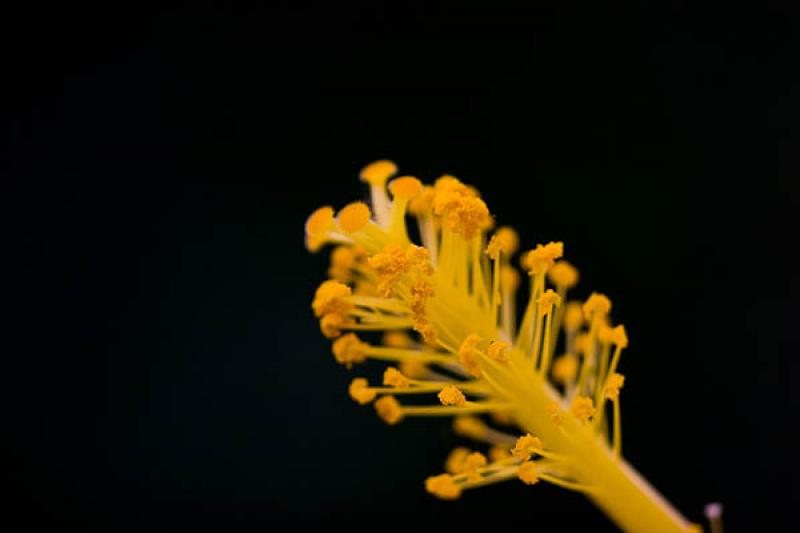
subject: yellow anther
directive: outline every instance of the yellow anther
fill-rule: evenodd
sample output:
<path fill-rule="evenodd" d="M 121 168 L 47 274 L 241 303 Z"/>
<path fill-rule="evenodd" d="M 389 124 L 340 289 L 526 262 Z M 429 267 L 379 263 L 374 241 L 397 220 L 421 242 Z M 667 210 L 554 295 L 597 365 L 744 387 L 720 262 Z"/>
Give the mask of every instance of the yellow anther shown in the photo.
<path fill-rule="evenodd" d="M 466 370 L 475 377 L 480 377 L 482 373 L 482 367 L 478 358 L 475 354 L 476 345 L 482 341 L 482 338 L 476 334 L 469 334 L 462 343 L 459 349 L 458 356 L 459 360 Z"/>
<path fill-rule="evenodd" d="M 564 319 L 564 327 L 567 332 L 573 333 L 579 330 L 582 325 L 584 320 L 582 306 L 579 302 L 571 301 L 566 304 Z"/>
<path fill-rule="evenodd" d="M 354 233 L 363 229 L 370 222 L 371 214 L 369 207 L 364 202 L 353 202 L 340 210 L 337 216 L 337 220 L 339 228 L 346 233 Z"/>
<path fill-rule="evenodd" d="M 353 308 L 353 304 L 346 300 L 353 293 L 350 287 L 334 280 L 327 280 L 320 285 L 316 291 L 312 302 L 312 306 L 315 316 L 320 317 L 329 313 L 338 313 L 344 315 Z"/>
<path fill-rule="evenodd" d="M 626 348 L 628 345 L 628 338 L 625 329 L 623 325 L 619 325 L 613 328 L 613 329 L 611 342 L 617 346 L 621 348 Z"/>
<path fill-rule="evenodd" d="M 391 297 L 395 286 L 399 281 L 410 269 L 412 265 L 412 259 L 409 258 L 407 252 L 401 246 L 391 243 L 384 247 L 382 251 L 369 258 L 368 265 L 376 270 L 380 279 L 378 286 L 379 292 L 386 298 Z"/>
<path fill-rule="evenodd" d="M 397 167 L 394 162 L 387 160 L 379 160 L 365 166 L 361 171 L 360 176 L 361 180 L 371 184 L 372 185 L 383 185 L 388 179 L 390 177 L 397 173 Z"/>
<path fill-rule="evenodd" d="M 572 383 L 576 379 L 578 364 L 578 360 L 576 356 L 572 354 L 565 354 L 554 360 L 552 372 L 553 381 L 558 384 L 565 385 Z"/>
<path fill-rule="evenodd" d="M 454 500 L 459 498 L 461 494 L 461 488 L 454 481 L 452 476 L 448 474 L 442 474 L 437 476 L 433 476 L 426 479 L 425 485 L 426 491 L 441 499 L 450 500 Z"/>
<path fill-rule="evenodd" d="M 503 265 L 501 268 L 501 285 L 505 291 L 513 292 L 516 291 L 520 283 L 520 276 L 516 269 L 509 265 Z"/>
<path fill-rule="evenodd" d="M 407 388 L 409 385 L 409 381 L 407 377 L 394 367 L 387 367 L 384 373 L 383 378 L 383 385 L 388 386 L 399 388 Z"/>
<path fill-rule="evenodd" d="M 324 206 L 314 211 L 308 218 L 305 225 L 305 231 L 307 236 L 316 237 L 322 235 L 327 231 L 333 227 L 333 223 L 334 211 L 332 207 L 328 206 Z"/>
<path fill-rule="evenodd" d="M 571 405 L 571 412 L 580 420 L 585 421 L 594 416 L 595 412 L 594 404 L 592 398 L 585 396 L 576 396 Z"/>
<path fill-rule="evenodd" d="M 503 341 L 494 341 L 491 342 L 487 351 L 488 355 L 490 358 L 500 362 L 504 362 L 508 361 L 508 357 L 506 354 L 506 350 L 511 346 L 510 343 Z"/>
<path fill-rule="evenodd" d="M 466 398 L 460 389 L 452 385 L 447 385 L 438 393 L 438 397 L 443 406 L 462 406 L 466 403 Z"/>
<path fill-rule="evenodd" d="M 466 459 L 471 453 L 469 449 L 465 447 L 456 447 L 451 451 L 446 460 L 445 465 L 445 469 L 449 474 L 456 475 L 462 473 Z"/>
<path fill-rule="evenodd" d="M 420 379 L 425 377 L 428 371 L 427 367 L 424 363 L 414 360 L 405 360 L 400 362 L 400 369 L 403 374 L 413 379 Z"/>
<path fill-rule="evenodd" d="M 411 244 L 406 250 L 406 255 L 411 265 L 418 269 L 421 274 L 431 276 L 434 272 L 431 262 L 430 251 L 424 247 Z"/>
<path fill-rule="evenodd" d="M 607 296 L 599 293 L 593 292 L 583 305 L 583 310 L 586 320 L 589 321 L 594 317 L 605 317 L 610 311 L 612 306 L 610 301 Z"/>
<path fill-rule="evenodd" d="M 613 334 L 614 328 L 604 322 L 599 324 L 597 328 L 597 338 L 600 343 L 604 344 L 608 344 L 612 343 L 613 339 Z"/>
<path fill-rule="evenodd" d="M 565 260 L 559 260 L 547 271 L 548 279 L 557 287 L 562 288 L 572 288 L 577 284 L 579 277 L 578 271 L 575 267 Z"/>
<path fill-rule="evenodd" d="M 344 322 L 344 317 L 338 313 L 329 313 L 320 318 L 320 330 L 326 338 L 335 338 L 341 336 L 341 327 Z"/>
<path fill-rule="evenodd" d="M 402 198 L 407 200 L 411 200 L 421 193 L 423 187 L 421 182 L 417 178 L 410 176 L 404 176 L 392 180 L 389 184 L 389 190 L 395 198 Z"/>
<path fill-rule="evenodd" d="M 336 361 L 349 367 L 356 363 L 361 363 L 365 361 L 366 357 L 365 353 L 369 345 L 363 342 L 353 333 L 349 333 L 337 339 L 332 344 L 332 351 L 335 357 Z"/>
<path fill-rule="evenodd" d="M 408 212 L 413 215 L 418 216 L 427 215 L 432 212 L 433 201 L 435 193 L 434 188 L 430 186 L 423 186 L 419 194 L 412 198 L 408 206 Z"/>
<path fill-rule="evenodd" d="M 389 395 L 379 398 L 374 405 L 378 416 L 387 423 L 391 425 L 399 423 L 403 417 L 402 407 L 393 395 Z"/>
<path fill-rule="evenodd" d="M 511 454 L 515 457 L 524 461 L 527 461 L 533 454 L 542 450 L 543 448 L 543 443 L 538 437 L 534 437 L 529 433 L 518 438 L 516 442 L 515 447 L 511 450 Z"/>
<path fill-rule="evenodd" d="M 606 383 L 605 390 L 605 394 L 608 399 L 614 400 L 618 399 L 620 391 L 624 384 L 625 377 L 621 374 L 617 373 L 612 373 L 608 378 Z"/>
<path fill-rule="evenodd" d="M 532 485 L 539 482 L 539 470 L 537 465 L 532 461 L 526 461 L 519 466 L 518 471 L 518 476 L 521 481 L 528 485 Z"/>
<path fill-rule="evenodd" d="M 558 426 L 562 425 L 564 419 L 564 415 L 557 401 L 551 401 L 546 407 L 546 412 L 551 418 L 554 423 Z"/>
<path fill-rule="evenodd" d="M 533 250 L 529 251 L 526 257 L 526 263 L 528 268 L 532 274 L 544 274 L 554 263 L 556 259 L 560 258 L 563 254 L 563 242 L 551 242 L 545 245 L 540 244 Z"/>
<path fill-rule="evenodd" d="M 404 331 L 387 331 L 383 334 L 382 342 L 386 347 L 407 348 L 411 346 L 413 341 L 409 335 Z"/>
<path fill-rule="evenodd" d="M 492 260 L 496 260 L 500 257 L 500 253 L 502 250 L 502 246 L 500 241 L 497 236 L 498 235 L 493 235 L 490 240 L 485 251 L 489 256 Z"/>
<path fill-rule="evenodd" d="M 511 454 L 507 448 L 507 447 L 500 445 L 494 445 L 490 447 L 488 455 L 491 462 L 498 462 L 503 461 L 510 458 Z"/>
<path fill-rule="evenodd" d="M 558 307 L 561 302 L 561 298 L 556 292 L 551 289 L 547 289 L 541 296 L 539 302 L 539 312 L 540 316 L 548 315 L 552 313 L 553 306 Z"/>
<path fill-rule="evenodd" d="M 479 481 L 481 477 L 478 469 L 485 467 L 488 462 L 486 456 L 479 452 L 472 452 L 465 458 L 462 473 L 467 475 L 470 481 Z"/>
<path fill-rule="evenodd" d="M 461 436 L 471 438 L 477 440 L 483 440 L 489 431 L 489 427 L 479 418 L 472 416 L 458 416 L 453 421 L 453 429 L 455 433 Z"/>
<path fill-rule="evenodd" d="M 468 196 L 463 196 L 451 202 L 450 206 L 447 211 L 446 223 L 451 230 L 468 240 L 472 239 L 481 229 L 485 229 L 491 220 L 487 206 L 480 198 Z"/>
<path fill-rule="evenodd" d="M 368 381 L 364 378 L 354 378 L 348 388 L 349 396 L 358 403 L 362 405 L 368 404 L 376 397 L 377 393 L 368 387 Z"/>

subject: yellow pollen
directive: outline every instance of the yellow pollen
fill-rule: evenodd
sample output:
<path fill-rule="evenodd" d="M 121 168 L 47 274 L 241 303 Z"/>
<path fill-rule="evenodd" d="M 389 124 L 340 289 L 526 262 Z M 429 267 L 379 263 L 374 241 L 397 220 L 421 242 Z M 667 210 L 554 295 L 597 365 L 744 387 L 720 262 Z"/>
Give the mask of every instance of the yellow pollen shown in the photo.
<path fill-rule="evenodd" d="M 480 198 L 463 196 L 450 203 L 451 204 L 447 212 L 447 217 L 446 221 L 449 228 L 454 232 L 469 240 L 477 234 L 479 230 L 483 229 L 489 224 L 491 220 L 487 206 Z"/>
<path fill-rule="evenodd" d="M 532 274 L 540 275 L 545 273 L 554 263 L 556 259 L 560 258 L 563 254 L 563 242 L 551 242 L 545 245 L 539 244 L 535 249 L 530 251 L 526 256 L 526 264 Z"/>
<path fill-rule="evenodd" d="M 403 331 L 398 331 L 387 331 L 383 334 L 382 341 L 383 344 L 389 347 L 406 348 L 410 347 L 413 341 L 407 333 Z"/>
<path fill-rule="evenodd" d="M 578 271 L 575 267 L 565 260 L 560 260 L 553 265 L 548 271 L 547 273 L 549 280 L 557 287 L 562 288 L 572 288 L 577 284 L 579 277 Z"/>
<path fill-rule="evenodd" d="M 476 440 L 481 440 L 489 433 L 489 427 L 479 418 L 472 416 L 459 416 L 453 419 L 453 428 L 455 433 L 461 436 L 475 439 Z"/>
<path fill-rule="evenodd" d="M 384 373 L 383 378 L 383 385 L 388 386 L 399 388 L 407 388 L 409 385 L 409 379 L 394 367 L 387 367 Z"/>
<path fill-rule="evenodd" d="M 466 403 L 466 399 L 462 391 L 455 386 L 451 385 L 447 385 L 438 393 L 438 397 L 442 405 L 449 406 L 447 405 L 462 406 Z"/>
<path fill-rule="evenodd" d="M 354 233 L 359 231 L 366 227 L 370 220 L 371 214 L 369 207 L 364 202 L 353 202 L 340 210 L 337 216 L 338 225 L 340 229 L 346 233 Z"/>
<path fill-rule="evenodd" d="M 320 317 L 329 313 L 334 313 L 345 314 L 351 310 L 353 306 L 350 302 L 344 299 L 352 295 L 352 291 L 350 287 L 334 280 L 329 280 L 322 283 L 316 291 L 311 305 L 316 317 Z"/>
<path fill-rule="evenodd" d="M 471 452 L 465 459 L 462 472 L 467 475 L 470 481 L 479 481 L 481 477 L 478 470 L 486 466 L 488 462 L 486 457 L 481 452 Z"/>
<path fill-rule="evenodd" d="M 469 449 L 465 447 L 455 447 L 450 453 L 445 463 L 445 469 L 449 474 L 456 475 L 461 473 L 464 469 L 464 464 L 467 458 L 471 453 Z"/>
<path fill-rule="evenodd" d="M 305 226 L 306 234 L 310 236 L 317 236 L 328 230 L 333 224 L 334 209 L 329 206 L 324 206 L 314 211 L 308 218 Z"/>
<path fill-rule="evenodd" d="M 502 248 L 501 243 L 496 234 L 491 237 L 491 238 L 485 251 L 493 261 L 499 259 Z"/>
<path fill-rule="evenodd" d="M 539 313 L 541 316 L 551 314 L 553 306 L 559 307 L 561 301 L 561 297 L 557 293 L 551 289 L 548 289 L 541 295 L 540 300 Z"/>
<path fill-rule="evenodd" d="M 366 349 L 370 346 L 360 340 L 355 333 L 349 333 L 337 339 L 332 344 L 332 351 L 337 362 L 350 366 L 355 363 L 363 363 L 366 359 Z"/>
<path fill-rule="evenodd" d="M 583 309 L 584 315 L 587 321 L 596 316 L 601 317 L 607 316 L 611 309 L 611 301 L 605 295 L 595 292 L 594 291 L 583 305 Z"/>
<path fill-rule="evenodd" d="M 543 448 L 543 443 L 538 437 L 534 437 L 529 433 L 518 438 L 516 442 L 515 447 L 511 450 L 511 454 L 515 457 L 524 461 L 527 461 L 533 454 L 542 450 Z"/>
<path fill-rule="evenodd" d="M 579 302 L 571 301 L 566 304 L 564 318 L 564 327 L 567 332 L 573 333 L 579 330 L 582 325 L 584 320 L 582 306 Z"/>
<path fill-rule="evenodd" d="M 380 397 L 374 404 L 378 416 L 387 423 L 391 425 L 399 423 L 403 417 L 402 408 L 394 396 L 390 395 Z"/>
<path fill-rule="evenodd" d="M 613 330 L 611 337 L 611 342 L 620 348 L 624 348 L 628 346 L 628 338 L 625 329 L 623 325 L 617 325 Z"/>
<path fill-rule="evenodd" d="M 320 318 L 320 330 L 326 338 L 335 338 L 341 336 L 341 327 L 344 322 L 344 317 L 338 313 L 329 313 Z"/>
<path fill-rule="evenodd" d="M 521 481 L 528 485 L 532 485 L 539 482 L 539 473 L 538 466 L 532 461 L 526 461 L 519 466 L 518 471 L 518 476 Z"/>
<path fill-rule="evenodd" d="M 442 474 L 437 476 L 433 476 L 426 479 L 425 487 L 428 492 L 441 499 L 450 500 L 454 500 L 459 498 L 461 494 L 461 489 L 454 481 L 452 476 L 448 474 Z"/>
<path fill-rule="evenodd" d="M 373 390 L 369 389 L 367 380 L 364 378 L 354 378 L 348 388 L 349 396 L 358 403 L 362 405 L 368 404 L 375 398 L 377 393 Z"/>
<path fill-rule="evenodd" d="M 389 183 L 389 189 L 393 196 L 397 198 L 402 198 L 407 200 L 411 200 L 421 193 L 423 187 L 421 182 L 417 178 L 410 176 L 403 176 L 395 179 Z"/>
<path fill-rule="evenodd" d="M 578 364 L 577 357 L 571 354 L 564 354 L 556 359 L 553 364 L 552 373 L 553 381 L 558 384 L 566 385 L 574 381 L 577 374 Z"/>
<path fill-rule="evenodd" d="M 625 379 L 623 375 L 618 373 L 612 373 L 608 378 L 606 384 L 605 390 L 605 394 L 608 399 L 614 400 L 618 399 L 620 391 L 624 384 Z"/>
<path fill-rule="evenodd" d="M 510 347 L 510 343 L 503 341 L 493 341 L 489 346 L 487 353 L 490 358 L 500 362 L 505 362 L 509 360 L 506 354 L 506 350 Z"/>
<path fill-rule="evenodd" d="M 572 403 L 571 408 L 572 413 L 580 420 L 585 421 L 594 416 L 595 410 L 592 398 L 584 396 L 576 396 Z"/>
<path fill-rule="evenodd" d="M 374 185 L 383 185 L 388 179 L 390 177 L 397 173 L 397 167 L 394 162 L 387 160 L 379 160 L 365 166 L 361 171 L 360 176 L 361 180 Z"/>

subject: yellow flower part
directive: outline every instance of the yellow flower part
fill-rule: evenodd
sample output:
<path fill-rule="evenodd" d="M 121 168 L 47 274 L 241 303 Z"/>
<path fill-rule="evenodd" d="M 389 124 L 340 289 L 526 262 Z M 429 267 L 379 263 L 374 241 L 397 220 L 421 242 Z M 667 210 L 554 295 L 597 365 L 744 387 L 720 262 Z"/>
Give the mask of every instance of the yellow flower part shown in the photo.
<path fill-rule="evenodd" d="M 565 260 L 560 260 L 553 265 L 547 272 L 548 278 L 556 287 L 566 289 L 574 287 L 578 281 L 578 271 L 575 267 Z"/>
<path fill-rule="evenodd" d="M 409 381 L 407 377 L 394 367 L 387 367 L 384 373 L 383 378 L 383 383 L 385 386 L 389 386 L 402 389 L 403 388 L 407 388 L 409 385 Z"/>
<path fill-rule="evenodd" d="M 457 406 L 465 405 L 466 399 L 461 390 L 452 385 L 447 385 L 439 392 L 438 397 L 441 403 L 446 406 L 450 405 Z"/>
<path fill-rule="evenodd" d="M 605 394 L 608 399 L 614 400 L 618 399 L 620 391 L 624 384 L 624 376 L 618 373 L 612 373 L 608 378 L 606 383 L 605 390 Z"/>
<path fill-rule="evenodd" d="M 459 474 L 463 472 L 465 463 L 467 458 L 471 452 L 467 447 L 456 447 L 450 453 L 445 463 L 445 469 L 447 473 L 454 475 Z"/>
<path fill-rule="evenodd" d="M 317 288 L 310 305 L 323 334 L 331 340 L 335 362 L 349 367 L 361 363 L 384 365 L 382 385 L 371 387 L 364 377 L 354 378 L 347 393 L 359 404 L 373 403 L 377 416 L 391 425 L 413 417 L 454 417 L 452 428 L 458 436 L 476 441 L 489 456 L 459 446 L 446 460 L 445 473 L 425 479 L 425 489 L 440 499 L 456 499 L 466 490 L 517 478 L 528 484 L 544 482 L 584 494 L 624 530 L 663 533 L 688 531 L 690 524 L 622 458 L 620 390 L 625 380 L 618 370 L 629 339 L 623 325 L 611 326 L 611 300 L 595 291 L 582 303 L 569 300 L 570 292 L 579 282 L 578 270 L 563 258 L 564 243 L 556 241 L 540 244 L 519 259 L 531 276 L 522 294 L 519 272 L 510 264 L 521 239 L 512 228 L 500 227 L 490 235 L 494 220 L 485 200 L 476 189 L 447 174 L 428 185 L 411 176 L 394 177 L 399 171 L 393 162 L 381 159 L 364 167 L 359 177 L 369 185 L 369 201 L 350 203 L 337 212 L 330 205 L 315 210 L 305 222 L 305 244 L 311 252 L 332 244 L 327 280 Z"/>
<path fill-rule="evenodd" d="M 348 392 L 352 399 L 363 405 L 371 402 L 376 397 L 377 392 L 369 388 L 367 380 L 364 378 L 354 378 L 348 388 Z"/>
<path fill-rule="evenodd" d="M 489 346 L 487 351 L 487 355 L 492 359 L 501 362 L 505 362 L 509 360 L 506 354 L 506 350 L 510 348 L 511 344 L 505 341 L 493 341 Z"/>
<path fill-rule="evenodd" d="M 521 481 L 528 485 L 532 485 L 538 483 L 540 479 L 539 476 L 539 470 L 535 462 L 531 461 L 526 461 L 519 466 L 518 471 L 518 476 Z"/>
<path fill-rule="evenodd" d="M 593 401 L 590 397 L 577 396 L 573 401 L 571 407 L 571 411 L 578 419 L 583 421 L 587 420 L 593 416 L 595 412 Z"/>
<path fill-rule="evenodd" d="M 458 499 L 461 495 L 461 489 L 454 481 L 452 476 L 448 474 L 441 474 L 441 475 L 429 477 L 425 483 L 425 487 L 428 492 L 442 499 L 449 500 Z"/>
<path fill-rule="evenodd" d="M 511 454 L 515 457 L 524 461 L 527 461 L 533 454 L 539 452 L 544 448 L 542 442 L 538 437 L 534 437 L 529 433 L 517 439 L 515 446 L 511 451 Z"/>

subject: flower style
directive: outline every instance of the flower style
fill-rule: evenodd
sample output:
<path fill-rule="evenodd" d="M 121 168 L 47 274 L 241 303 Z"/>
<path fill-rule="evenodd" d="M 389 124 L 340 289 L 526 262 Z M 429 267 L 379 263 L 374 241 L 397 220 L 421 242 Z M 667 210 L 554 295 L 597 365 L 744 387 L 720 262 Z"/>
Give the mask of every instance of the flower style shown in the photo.
<path fill-rule="evenodd" d="M 364 377 L 354 378 L 348 392 L 359 405 L 373 403 L 378 416 L 391 425 L 414 416 L 454 416 L 454 431 L 486 447 L 488 455 L 458 447 L 445 462 L 446 472 L 426 479 L 425 488 L 440 499 L 458 499 L 465 490 L 514 478 L 530 486 L 542 481 L 584 493 L 625 531 L 669 532 L 694 530 L 697 526 L 688 522 L 621 458 L 620 396 L 625 377 L 617 372 L 622 352 L 629 344 L 624 326 L 611 323 L 611 300 L 595 292 L 584 303 L 567 300 L 568 291 L 578 283 L 578 270 L 563 259 L 564 245 L 560 241 L 541 244 L 521 255 L 520 264 L 530 277 L 529 292 L 519 325 L 516 310 L 520 273 L 511 263 L 520 243 L 516 231 L 505 226 L 492 231 L 495 223 L 477 190 L 450 176 L 441 176 L 431 187 L 410 176 L 394 178 L 398 168 L 390 161 L 376 161 L 363 169 L 360 178 L 370 186 L 371 206 L 356 201 L 335 212 L 330 206 L 312 212 L 305 225 L 306 245 L 313 252 L 331 243 L 329 277 L 317 290 L 311 306 L 323 334 L 332 340 L 335 360 L 349 368 L 369 360 L 389 362 L 381 385 L 370 385 Z M 397 399 L 407 395 L 426 395 L 432 403 L 407 405 Z M 421 245 L 412 243 L 407 226 L 409 216 L 414 218 Z"/>

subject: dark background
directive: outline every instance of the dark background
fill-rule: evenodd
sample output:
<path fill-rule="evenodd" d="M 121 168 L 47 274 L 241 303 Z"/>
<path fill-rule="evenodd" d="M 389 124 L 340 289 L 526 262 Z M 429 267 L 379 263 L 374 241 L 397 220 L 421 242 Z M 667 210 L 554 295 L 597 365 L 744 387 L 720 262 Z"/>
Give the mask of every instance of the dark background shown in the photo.
<path fill-rule="evenodd" d="M 468 8 L 459 3 L 380 6 L 272 4 L 255 10 L 203 3 L 155 9 L 82 5 L 8 13 L 2 19 L 5 90 L 2 108 L 2 173 L 13 231 L 23 242 L 21 278 L 8 280 L 24 292 L 4 380 L 11 395 L 6 423 L 12 507 L 30 528 L 40 525 L 80 530 L 207 529 L 268 529 L 292 523 L 354 527 L 466 528 L 487 519 L 499 527 L 611 531 L 611 524 L 581 496 L 549 486 L 508 483 L 467 493 L 459 503 L 437 502 L 421 489 L 424 477 L 437 472 L 454 439 L 446 422 L 412 420 L 391 429 L 346 397 L 351 374 L 335 364 L 308 307 L 315 287 L 324 278 L 325 254 L 309 256 L 301 244 L 306 214 L 322 204 L 343 205 L 366 194 L 356 177 L 360 166 L 377 158 L 393 158 L 403 171 L 428 181 L 449 172 L 478 187 L 500 222 L 518 227 L 527 246 L 563 238 L 568 258 L 582 269 L 579 298 L 596 289 L 609 294 L 632 339 L 621 366 L 628 379 L 623 397 L 624 453 L 689 518 L 700 521 L 705 502 L 723 501 L 728 531 L 789 530 L 795 526 L 796 378 L 797 261 L 791 258 L 796 245 L 798 96 L 795 19 L 775 4 L 616 3 L 594 7 L 562 2 L 520 7 Z"/>

